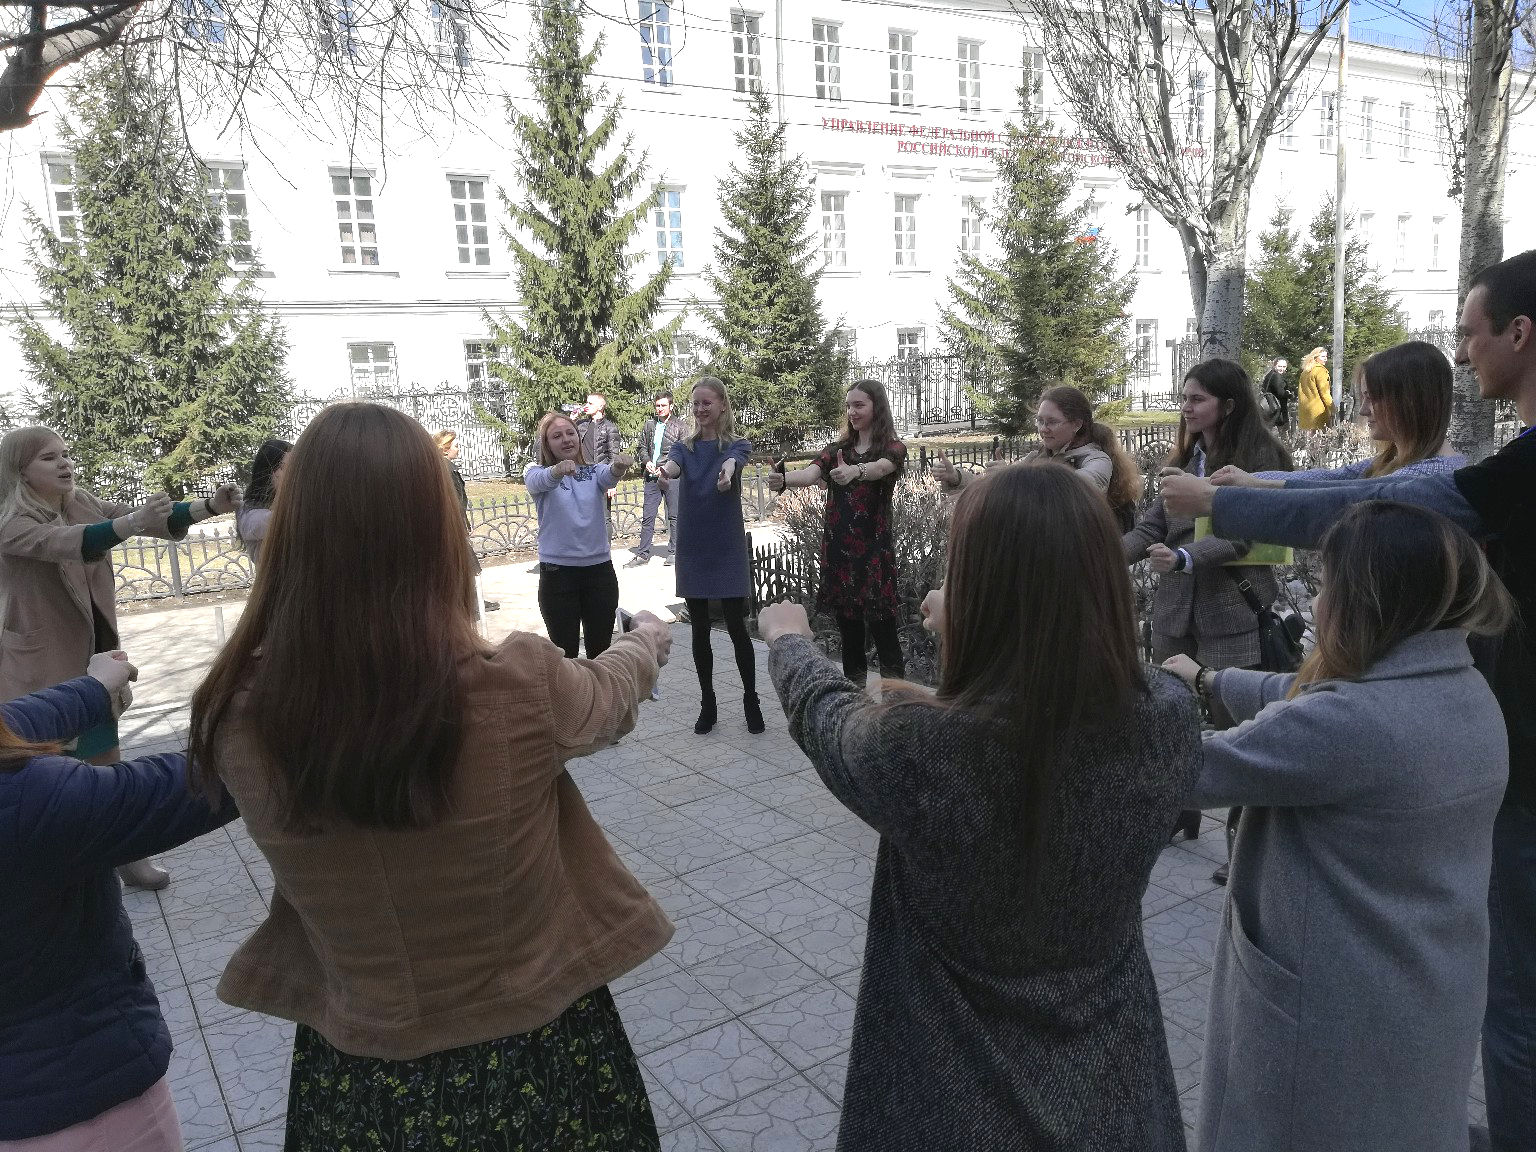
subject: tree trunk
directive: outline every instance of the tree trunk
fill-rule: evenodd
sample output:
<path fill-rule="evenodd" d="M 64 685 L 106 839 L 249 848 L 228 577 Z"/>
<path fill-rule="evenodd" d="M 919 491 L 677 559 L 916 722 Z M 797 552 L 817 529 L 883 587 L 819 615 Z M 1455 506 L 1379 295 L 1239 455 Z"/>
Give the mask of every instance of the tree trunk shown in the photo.
<path fill-rule="evenodd" d="M 1202 359 L 1217 358 L 1239 360 L 1246 275 L 1246 243 L 1249 196 L 1246 188 L 1241 188 L 1222 207 L 1222 211 L 1212 219 L 1214 238 L 1207 251 L 1198 243 L 1185 242 L 1185 252 L 1191 286 L 1192 303 L 1199 320 L 1200 355 Z"/>
<path fill-rule="evenodd" d="M 1466 100 L 1465 173 L 1459 258 L 1458 307 L 1464 302 L 1472 275 L 1503 258 L 1503 216 L 1509 121 L 1513 25 L 1506 12 L 1506 0 L 1474 0 L 1472 44 Z M 1494 404 L 1479 397 L 1476 373 L 1468 366 L 1457 368 L 1449 440 L 1454 447 L 1470 459 L 1479 460 L 1494 451 Z"/>

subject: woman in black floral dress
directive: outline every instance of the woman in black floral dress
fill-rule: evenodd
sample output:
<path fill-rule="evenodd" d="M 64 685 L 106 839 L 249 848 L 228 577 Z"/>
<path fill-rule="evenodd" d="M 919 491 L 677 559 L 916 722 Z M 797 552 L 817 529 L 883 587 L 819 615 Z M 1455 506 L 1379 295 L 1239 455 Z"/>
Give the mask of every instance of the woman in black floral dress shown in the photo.
<path fill-rule="evenodd" d="M 812 463 L 801 469 L 769 476 L 769 485 L 774 491 L 826 482 L 828 486 L 817 610 L 836 615 L 841 636 L 844 674 L 861 685 L 867 677 L 866 621 L 874 638 L 882 676 L 901 679 L 905 671 L 898 631 L 899 605 L 890 518 L 894 489 L 905 465 L 906 446 L 897 438 L 886 390 L 878 380 L 858 380 L 847 391 L 844 423 L 838 439 L 825 447 Z"/>

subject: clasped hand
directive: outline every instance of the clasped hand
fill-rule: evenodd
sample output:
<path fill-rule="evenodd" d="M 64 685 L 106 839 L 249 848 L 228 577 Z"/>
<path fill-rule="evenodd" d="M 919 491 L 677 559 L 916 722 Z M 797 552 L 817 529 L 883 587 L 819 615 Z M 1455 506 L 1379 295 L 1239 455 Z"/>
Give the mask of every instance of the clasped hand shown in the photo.
<path fill-rule="evenodd" d="M 721 465 L 716 485 L 718 492 L 726 492 L 730 490 L 737 466 L 736 460 L 727 458 Z"/>
<path fill-rule="evenodd" d="M 128 684 L 138 678 L 138 669 L 128 661 L 125 651 L 115 650 L 96 654 L 88 662 L 87 675 L 99 681 L 107 691 L 111 699 L 114 718 L 121 716 L 132 703 L 132 691 Z"/>

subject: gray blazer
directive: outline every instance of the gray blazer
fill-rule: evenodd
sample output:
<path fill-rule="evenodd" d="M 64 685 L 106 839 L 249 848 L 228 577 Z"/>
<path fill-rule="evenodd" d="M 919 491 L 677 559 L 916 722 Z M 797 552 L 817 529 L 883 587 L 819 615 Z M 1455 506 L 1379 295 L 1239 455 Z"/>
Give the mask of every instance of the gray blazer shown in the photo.
<path fill-rule="evenodd" d="M 1208 737 L 1192 808 L 1242 805 L 1209 1004 L 1197 1146 L 1201 1152 L 1463 1152 L 1468 1146 L 1467 1094 L 1486 1000 L 1489 931 L 1487 905 L 1493 829 L 1509 768 L 1500 710 L 1485 680 L 1474 670 L 1465 632 L 1445 630 L 1411 636 L 1354 682 L 1327 681 L 1285 701 L 1293 676 L 1234 670 L 1215 675 L 1213 691 L 1240 726 Z"/>
<path fill-rule="evenodd" d="M 1279 593 L 1272 567 L 1257 565 L 1224 567 L 1248 553 L 1249 542 L 1212 536 L 1196 541 L 1194 519 L 1168 516 L 1160 496 L 1122 540 L 1127 564 L 1143 560 L 1152 544 L 1161 543 L 1172 549 L 1184 548 L 1190 555 L 1194 569 L 1160 575 L 1153 602 L 1152 627 L 1155 634 L 1171 638 L 1193 638 L 1199 641 L 1199 658 L 1206 666 L 1241 667 L 1257 664 L 1260 658 L 1257 617 L 1237 588 L 1237 580 L 1247 577 L 1263 605 L 1270 605 Z"/>

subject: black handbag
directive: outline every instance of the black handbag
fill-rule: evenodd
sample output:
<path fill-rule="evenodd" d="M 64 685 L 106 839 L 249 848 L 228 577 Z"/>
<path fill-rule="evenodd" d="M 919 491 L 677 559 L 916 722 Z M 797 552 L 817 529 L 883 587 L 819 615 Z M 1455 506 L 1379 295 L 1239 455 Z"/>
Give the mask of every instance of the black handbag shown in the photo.
<path fill-rule="evenodd" d="M 1304 658 L 1302 640 L 1306 626 L 1299 613 L 1291 609 L 1282 614 L 1262 602 L 1248 578 L 1238 576 L 1228 570 L 1228 574 L 1257 618 L 1260 644 L 1259 670 L 1280 673 L 1293 673 L 1299 668 Z"/>

